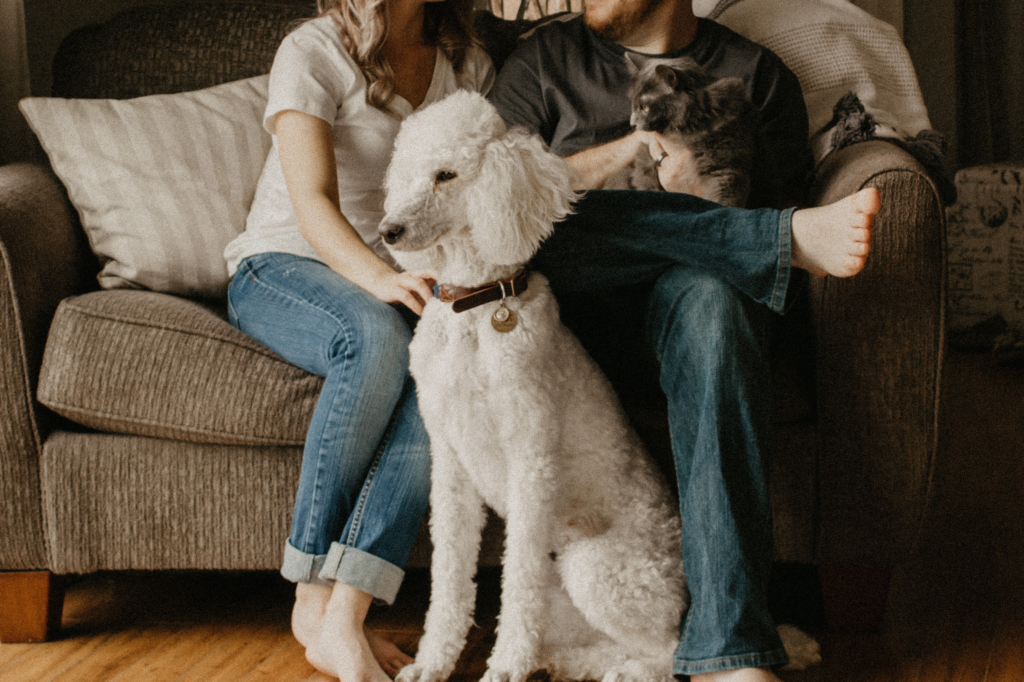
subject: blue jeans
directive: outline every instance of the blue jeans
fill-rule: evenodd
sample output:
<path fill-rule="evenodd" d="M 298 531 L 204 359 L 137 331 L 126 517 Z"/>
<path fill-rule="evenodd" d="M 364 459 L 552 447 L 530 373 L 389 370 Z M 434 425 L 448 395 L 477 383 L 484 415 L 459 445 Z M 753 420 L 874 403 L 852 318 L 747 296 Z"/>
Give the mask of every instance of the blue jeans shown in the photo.
<path fill-rule="evenodd" d="M 577 204 L 577 213 L 558 225 L 533 263 L 548 277 L 563 308 L 563 317 L 588 348 L 606 346 L 618 327 L 624 327 L 611 352 L 594 354 L 611 376 L 637 372 L 635 338 L 654 361 L 656 380 L 667 397 L 670 435 L 682 517 L 684 561 L 691 601 L 673 663 L 676 675 L 690 675 L 744 667 L 775 667 L 788 661 L 767 606 L 767 587 L 773 552 L 769 484 L 771 425 L 771 387 L 766 345 L 772 311 L 782 311 L 790 284 L 791 210 L 736 211 L 683 194 L 593 190 Z"/>
<path fill-rule="evenodd" d="M 339 580 L 388 603 L 392 603 L 404 576 L 404 566 L 428 503 L 430 459 L 428 438 L 419 415 L 415 387 L 408 371 L 408 346 L 412 334 L 410 322 L 397 308 L 384 303 L 315 260 L 281 253 L 263 253 L 244 260 L 229 287 L 229 315 L 233 324 L 290 362 L 325 379 L 307 434 L 290 536 L 286 544 L 282 574 L 291 581 L 330 585 Z"/>

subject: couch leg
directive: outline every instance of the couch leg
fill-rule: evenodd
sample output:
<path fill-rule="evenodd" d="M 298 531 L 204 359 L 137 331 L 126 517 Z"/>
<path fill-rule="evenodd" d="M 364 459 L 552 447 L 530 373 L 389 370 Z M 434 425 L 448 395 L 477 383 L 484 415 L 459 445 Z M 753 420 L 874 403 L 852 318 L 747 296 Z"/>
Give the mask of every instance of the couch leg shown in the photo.
<path fill-rule="evenodd" d="M 823 564 L 818 567 L 827 624 L 830 630 L 876 633 L 880 630 L 888 597 L 892 569 L 887 567 L 841 564 Z"/>
<path fill-rule="evenodd" d="M 62 578 L 47 571 L 26 572 L 0 572 L 0 643 L 15 643 L 42 642 L 56 635 L 60 628 L 64 597 L 64 587 Z"/>

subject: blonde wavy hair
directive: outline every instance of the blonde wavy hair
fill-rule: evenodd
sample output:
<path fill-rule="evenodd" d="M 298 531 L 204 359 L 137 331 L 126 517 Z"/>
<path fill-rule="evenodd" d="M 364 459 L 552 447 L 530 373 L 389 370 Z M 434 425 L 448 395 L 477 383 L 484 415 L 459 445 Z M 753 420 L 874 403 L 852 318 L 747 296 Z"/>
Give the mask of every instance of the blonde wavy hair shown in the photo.
<path fill-rule="evenodd" d="M 394 96 L 395 83 L 393 70 L 384 57 L 383 47 L 388 34 L 388 19 L 387 0 L 317 0 L 319 16 L 331 16 L 337 25 L 343 45 L 360 68 L 367 82 L 367 103 L 383 111 Z M 444 0 L 425 3 L 424 38 L 426 43 L 440 48 L 458 74 L 462 70 L 468 48 L 475 43 L 472 27 L 473 0 Z"/>

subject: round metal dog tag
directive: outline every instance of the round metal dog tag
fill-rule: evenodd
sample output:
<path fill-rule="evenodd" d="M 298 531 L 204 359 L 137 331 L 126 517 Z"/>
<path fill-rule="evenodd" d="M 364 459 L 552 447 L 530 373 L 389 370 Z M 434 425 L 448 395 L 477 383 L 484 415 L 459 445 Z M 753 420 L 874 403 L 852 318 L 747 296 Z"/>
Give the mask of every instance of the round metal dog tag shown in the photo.
<path fill-rule="evenodd" d="M 506 333 L 512 331 L 517 325 L 517 314 L 501 305 L 494 313 L 491 320 L 492 327 L 499 332 Z"/>

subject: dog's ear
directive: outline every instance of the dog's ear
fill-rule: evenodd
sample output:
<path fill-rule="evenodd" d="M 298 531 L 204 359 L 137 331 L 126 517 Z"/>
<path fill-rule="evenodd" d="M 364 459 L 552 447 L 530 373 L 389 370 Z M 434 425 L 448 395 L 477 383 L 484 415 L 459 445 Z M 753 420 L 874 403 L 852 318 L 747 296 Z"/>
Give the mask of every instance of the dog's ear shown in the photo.
<path fill-rule="evenodd" d="M 494 265 L 515 265 L 526 263 L 552 231 L 554 222 L 559 221 L 572 212 L 572 201 L 577 197 L 571 186 L 569 169 L 566 163 L 548 150 L 541 139 L 520 129 L 513 128 L 502 137 L 491 141 L 485 148 L 479 178 L 471 186 L 467 204 L 469 223 L 481 258 Z"/>

